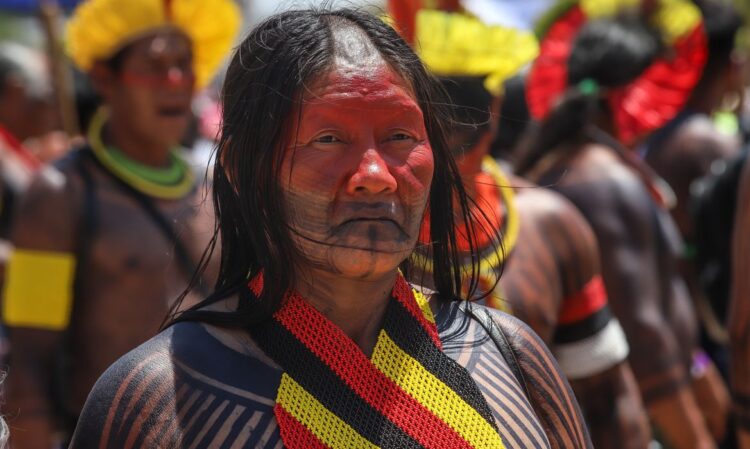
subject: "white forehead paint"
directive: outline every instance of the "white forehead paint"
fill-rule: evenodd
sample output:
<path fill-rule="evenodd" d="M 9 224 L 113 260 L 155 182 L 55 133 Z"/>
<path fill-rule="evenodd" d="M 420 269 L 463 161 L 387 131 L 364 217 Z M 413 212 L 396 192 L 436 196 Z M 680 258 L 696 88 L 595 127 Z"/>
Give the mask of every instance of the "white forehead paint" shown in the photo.
<path fill-rule="evenodd" d="M 339 67 L 352 71 L 361 71 L 370 72 L 372 68 L 383 64 L 384 60 L 365 32 L 359 28 L 354 26 L 344 26 L 342 27 L 334 27 L 332 31 L 332 36 L 335 48 L 334 55 L 335 62 Z"/>

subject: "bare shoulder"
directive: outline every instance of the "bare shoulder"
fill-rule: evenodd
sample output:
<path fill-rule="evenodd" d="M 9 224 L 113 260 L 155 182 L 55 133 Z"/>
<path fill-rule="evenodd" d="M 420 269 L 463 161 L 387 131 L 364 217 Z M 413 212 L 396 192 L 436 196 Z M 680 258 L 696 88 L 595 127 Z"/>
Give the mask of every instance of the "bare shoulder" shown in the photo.
<path fill-rule="evenodd" d="M 510 447 L 590 448 L 591 444 L 575 396 L 553 357 L 541 339 L 523 322 L 502 312 L 481 306 L 459 302 L 441 305 L 436 320 L 445 352 L 468 370 L 484 394 L 495 414 L 501 434 Z M 508 404 L 516 404 L 520 413 L 509 412 Z M 490 326 L 495 326 L 499 332 L 493 332 Z"/>
<path fill-rule="evenodd" d="M 653 212 L 653 199 L 639 175 L 622 161 L 612 150 L 600 145 L 592 144 L 583 149 L 578 157 L 570 163 L 563 175 L 557 179 L 552 188 L 570 200 L 596 230 L 600 226 L 606 226 L 625 223 L 632 224 L 639 219 L 649 220 Z"/>
<path fill-rule="evenodd" d="M 686 158 L 699 160 L 731 157 L 739 151 L 740 143 L 738 138 L 723 133 L 718 130 L 710 118 L 700 115 L 693 116 L 677 130 L 670 142 L 666 144 L 664 148 L 656 149 L 657 154 L 663 150 L 666 158 L 675 161 L 679 158 Z"/>
<path fill-rule="evenodd" d="M 57 251 L 64 251 L 69 250 L 72 243 L 69 238 L 73 233 L 77 214 L 74 212 L 80 208 L 81 190 L 80 180 L 76 174 L 74 164 L 71 156 L 54 165 L 46 166 L 35 175 L 29 187 L 22 195 L 16 207 L 12 235 L 15 244 L 24 248 Z"/>
<path fill-rule="evenodd" d="M 564 234 L 582 234 L 586 238 L 590 233 L 590 229 L 585 219 L 575 205 L 562 194 L 551 189 L 538 186 L 524 181 L 520 188 L 516 188 L 516 202 L 520 214 L 533 220 L 537 223 L 541 223 L 544 228 L 553 231 L 557 229 Z M 589 245 L 594 242 L 590 239 L 582 243 Z"/>
<path fill-rule="evenodd" d="M 520 381 L 548 438 L 551 448 L 588 448 L 592 446 L 578 403 L 572 390 L 556 361 L 543 341 L 523 322 L 505 313 L 488 309 L 495 323 L 499 326 L 508 342 L 514 359 L 508 362 L 517 366 L 521 377 Z"/>
<path fill-rule="evenodd" d="M 71 448 L 168 447 L 218 447 L 226 443 L 244 447 L 265 447 L 261 440 L 271 438 L 275 427 L 273 413 L 274 395 L 278 388 L 281 372 L 261 359 L 252 355 L 253 348 L 241 352 L 225 344 L 204 326 L 197 323 L 181 323 L 172 326 L 154 338 L 122 357 L 101 376 L 88 398 L 74 435 Z"/>
<path fill-rule="evenodd" d="M 514 188 L 516 203 L 526 216 L 531 214 L 546 219 L 552 219 L 557 216 L 572 214 L 576 214 L 575 207 L 561 195 L 550 189 L 529 182 L 520 178 L 512 177 L 511 182 Z"/>

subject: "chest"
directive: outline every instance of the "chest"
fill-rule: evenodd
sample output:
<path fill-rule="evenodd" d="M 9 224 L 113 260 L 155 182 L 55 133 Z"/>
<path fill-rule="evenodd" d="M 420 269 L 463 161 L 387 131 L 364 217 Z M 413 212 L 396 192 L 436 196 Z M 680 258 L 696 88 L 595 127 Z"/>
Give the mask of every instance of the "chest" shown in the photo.
<path fill-rule="evenodd" d="M 205 235 L 201 234 L 198 206 L 193 198 L 167 202 L 152 201 L 154 211 L 159 217 L 149 213 L 132 198 L 123 192 L 112 189 L 102 189 L 97 192 L 95 210 L 90 216 L 94 232 L 90 236 L 90 259 L 97 269 L 105 273 L 147 273 L 162 272 L 174 266 L 176 240 L 194 257 L 199 247 L 206 243 Z M 159 219 L 166 225 L 160 224 Z"/>
<path fill-rule="evenodd" d="M 230 358 L 220 371 L 214 367 L 196 367 L 178 366 L 175 400 L 163 426 L 174 426 L 169 435 L 173 443 L 158 447 L 187 447 L 283 448 L 281 428 L 291 429 L 290 414 L 303 421 L 314 434 L 332 448 L 377 447 L 363 437 L 363 433 L 377 433 L 378 447 L 389 448 L 401 448 L 406 446 L 398 444 L 398 433 L 372 416 L 370 429 L 361 428 L 362 415 L 350 416 L 343 421 L 337 417 L 346 416 L 346 408 L 357 400 L 347 401 L 342 388 L 327 389 L 326 384 L 316 385 L 314 379 L 309 382 L 298 377 L 294 397 L 298 403 L 295 407 L 285 403 L 286 375 L 279 370 L 259 366 L 255 361 L 250 370 L 245 362 L 238 362 L 237 367 Z M 452 360 L 468 371 L 490 409 L 505 448 L 550 447 L 546 436 L 524 393 L 500 354 L 482 339 L 480 330 L 470 324 L 471 336 L 458 345 L 454 344 L 446 352 Z M 399 410 L 414 419 L 415 415 L 404 412 L 406 408 L 395 396 L 385 409 Z M 404 382 L 411 374 L 402 365 L 397 382 Z M 416 397 L 429 396 L 431 391 L 413 392 Z M 163 438 L 162 432 L 156 432 L 154 438 Z M 412 423 L 418 427 L 426 424 Z"/>
<path fill-rule="evenodd" d="M 76 272 L 82 298 L 75 303 L 74 320 L 90 323 L 85 326 L 90 336 L 129 336 L 138 342 L 154 333 L 165 316 L 171 303 L 187 286 L 192 267 L 196 267 L 203 251 L 211 237 L 211 227 L 208 220 L 203 221 L 203 211 L 199 206 L 197 196 L 177 201 L 164 202 L 153 200 L 154 209 L 169 229 L 165 229 L 130 196 L 114 186 L 102 183 L 97 186 L 88 213 L 84 213 L 77 229 L 77 239 L 81 249 L 77 253 L 78 264 Z M 177 250 L 179 244 L 183 252 Z"/>

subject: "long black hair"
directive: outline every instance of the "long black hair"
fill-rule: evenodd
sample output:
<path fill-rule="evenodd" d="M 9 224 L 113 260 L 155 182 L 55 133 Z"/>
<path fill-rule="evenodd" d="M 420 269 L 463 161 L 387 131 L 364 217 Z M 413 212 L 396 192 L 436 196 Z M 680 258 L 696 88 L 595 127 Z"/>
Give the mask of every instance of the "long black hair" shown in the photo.
<path fill-rule="evenodd" d="M 403 39 L 389 26 L 373 15 L 355 10 L 343 9 L 334 11 L 300 10 L 280 13 L 264 21 L 249 34 L 235 51 L 228 69 L 222 94 L 223 108 L 222 132 L 216 155 L 213 196 L 217 225 L 216 234 L 201 264 L 203 269 L 220 236 L 221 258 L 219 276 L 212 296 L 187 310 L 171 316 L 172 321 L 197 320 L 223 326 L 248 326 L 267 318 L 280 307 L 285 294 L 294 283 L 294 261 L 299 259 L 291 239 L 279 178 L 284 151 L 294 134 L 292 116 L 306 88 L 332 69 L 335 53 L 333 31 L 340 27 L 355 27 L 363 31 L 384 60 L 408 84 L 424 114 L 425 124 L 434 159 L 434 173 L 429 195 L 431 246 L 429 253 L 432 262 L 434 283 L 439 299 L 448 301 L 461 297 L 462 274 L 454 230 L 459 219 L 469 224 L 473 219 L 457 168 L 446 143 L 447 104 L 437 81 L 430 76 L 417 56 Z M 246 287 L 249 280 L 262 272 L 265 285 L 258 301 L 239 301 L 236 310 L 230 313 L 207 311 L 204 307 Z M 478 260 L 475 254 L 470 276 L 472 289 L 477 286 Z M 407 259 L 400 267 L 408 279 L 411 266 Z"/>
<path fill-rule="evenodd" d="M 567 63 L 568 78 L 567 83 L 568 88 L 550 114 L 540 125 L 526 152 L 517 166 L 517 172 L 522 175 L 527 173 L 547 154 L 553 150 L 560 151 L 577 148 L 588 139 L 587 128 L 603 115 L 608 118 L 610 113 L 606 100 L 608 90 L 625 85 L 639 76 L 662 52 L 662 41 L 659 33 L 640 18 L 628 15 L 610 19 L 595 20 L 584 25 L 577 36 Z M 582 86 L 584 81 L 588 81 L 588 87 L 595 86 L 593 91 Z"/>

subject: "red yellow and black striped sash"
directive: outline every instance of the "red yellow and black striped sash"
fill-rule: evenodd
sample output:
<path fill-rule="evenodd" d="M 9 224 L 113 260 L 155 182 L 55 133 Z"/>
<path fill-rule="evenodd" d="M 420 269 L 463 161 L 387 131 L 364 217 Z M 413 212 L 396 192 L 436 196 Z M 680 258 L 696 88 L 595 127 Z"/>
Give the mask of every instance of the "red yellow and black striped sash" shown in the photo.
<path fill-rule="evenodd" d="M 297 294 L 290 294 L 283 308 L 269 321 L 250 330 L 260 347 L 284 369 L 274 408 L 283 442 L 287 448 L 423 448 L 434 449 L 487 448 L 504 449 L 490 409 L 478 387 L 465 369 L 443 353 L 436 326 L 427 305 L 420 303 L 408 283 L 400 275 L 393 291 L 372 357 L 368 358 L 351 339 Z"/>

